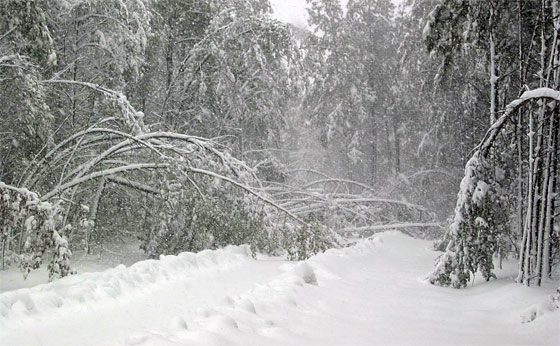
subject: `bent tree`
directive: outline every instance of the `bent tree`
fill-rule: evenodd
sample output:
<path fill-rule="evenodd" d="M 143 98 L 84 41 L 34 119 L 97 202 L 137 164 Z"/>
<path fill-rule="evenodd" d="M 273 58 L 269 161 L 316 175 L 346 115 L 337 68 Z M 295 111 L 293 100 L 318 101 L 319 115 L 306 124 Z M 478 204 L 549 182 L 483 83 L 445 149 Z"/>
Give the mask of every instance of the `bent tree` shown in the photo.
<path fill-rule="evenodd" d="M 475 73 L 487 82 L 480 85 L 487 100 L 491 126 L 475 149 L 466 165 L 456 206 L 454 219 L 449 231 L 450 243 L 428 279 L 433 283 L 463 288 L 478 270 L 487 281 L 493 276 L 493 256 L 497 254 L 502 257 L 514 252 L 519 258 L 519 272 L 517 281 L 526 285 L 537 284 L 551 275 L 551 269 L 558 257 L 558 166 L 559 98 L 560 76 L 559 65 L 560 43 L 558 39 L 560 28 L 559 4 L 557 0 L 503 2 L 497 1 L 445 0 L 436 5 L 431 13 L 423 35 L 428 49 L 442 60 L 441 72 L 449 74 L 453 62 L 463 59 L 467 52 L 480 56 L 482 63 Z"/>
<path fill-rule="evenodd" d="M 493 257 L 513 223 L 507 218 L 499 218 L 499 209 L 504 207 L 505 195 L 520 183 L 524 186 L 525 194 L 520 202 L 524 208 L 524 218 L 521 241 L 519 245 L 519 272 L 517 281 L 527 285 L 535 284 L 540 285 L 542 280 L 551 277 L 551 268 L 558 256 L 560 231 L 553 225 L 558 222 L 558 194 L 560 190 L 559 149 L 558 141 L 560 114 L 559 110 L 560 92 L 549 88 L 540 88 L 524 93 L 520 98 L 510 103 L 501 117 L 494 123 L 472 155 L 465 168 L 465 174 L 460 186 L 454 219 L 450 229 L 450 242 L 429 278 L 432 284 L 450 285 L 456 288 L 465 287 L 472 276 L 479 270 L 487 281 L 492 277 Z M 500 168 L 517 153 L 521 162 L 519 166 Z M 525 148 L 517 152 L 516 140 L 523 142 Z M 516 134 L 527 134 L 526 138 L 515 138 Z M 502 160 L 496 159 L 495 155 L 502 155 Z M 513 207 L 510 214 L 516 215 Z M 520 124 L 523 129 L 515 129 Z"/>
<path fill-rule="evenodd" d="M 289 72 L 284 57 L 291 48 L 287 28 L 266 18 L 262 1 L 245 2 L 247 10 L 238 1 L 212 2 L 212 8 L 193 0 L 189 5 L 204 12 L 200 16 L 213 15 L 196 32 L 195 43 L 181 46 L 182 65 L 170 64 L 172 85 L 185 87 L 179 93 L 185 103 L 169 105 L 176 108 L 182 127 L 175 126 L 179 118 L 167 121 L 165 101 L 147 104 L 133 92 L 139 88 L 145 95 L 158 94 L 162 85 L 142 85 L 141 81 L 158 71 L 158 57 L 154 44 L 160 31 L 152 32 L 154 21 L 173 15 L 149 1 L 140 0 L 115 3 L 107 0 L 34 2 L 10 0 L 0 10 L 0 103 L 7 105 L 0 110 L 3 123 L 0 150 L 0 220 L 2 263 L 14 258 L 26 273 L 48 261 L 51 277 L 69 275 L 70 250 L 82 247 L 88 253 L 94 243 L 102 250 L 104 237 L 125 235 L 144 236 L 145 249 L 150 255 L 244 243 L 275 249 L 301 247 L 293 238 L 306 236 L 306 247 L 327 232 L 324 228 L 317 230 L 275 202 L 264 191 L 255 169 L 235 158 L 227 146 L 231 139 L 227 132 L 213 131 L 214 120 L 224 121 L 224 128 L 236 123 L 231 110 L 244 103 L 248 108 L 238 114 L 273 114 L 289 85 L 276 83 L 277 92 L 265 94 L 261 89 L 268 89 L 281 68 Z M 231 66 L 224 63 L 244 47 L 236 46 L 240 34 L 253 49 L 247 56 L 261 64 L 248 75 L 242 75 L 245 60 L 236 60 Z M 229 73 L 214 86 L 202 87 L 207 75 L 218 76 L 229 68 Z M 242 91 L 246 97 L 241 100 L 231 97 L 217 98 L 224 89 Z M 184 240 L 185 247 L 169 249 L 169 241 L 180 237 Z M 307 257 L 331 244 L 327 242 L 303 251 Z M 279 225 L 286 225 L 285 239 L 275 235 Z M 261 94 L 259 105 L 251 105 L 256 99 L 252 92 Z M 204 111 L 210 103 L 216 105 L 215 109 Z M 194 122 L 201 126 L 186 126 Z"/>

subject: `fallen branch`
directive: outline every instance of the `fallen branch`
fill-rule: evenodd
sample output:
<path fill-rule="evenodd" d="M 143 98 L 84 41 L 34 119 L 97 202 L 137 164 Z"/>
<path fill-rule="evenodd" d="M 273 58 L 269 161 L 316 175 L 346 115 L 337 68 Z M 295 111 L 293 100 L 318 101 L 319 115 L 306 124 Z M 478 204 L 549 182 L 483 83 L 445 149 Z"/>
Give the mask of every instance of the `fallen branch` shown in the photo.
<path fill-rule="evenodd" d="M 407 228 L 430 227 L 435 227 L 443 229 L 445 228 L 441 224 L 436 222 L 432 222 L 428 223 L 397 223 L 391 224 L 377 225 L 358 227 L 353 227 L 344 229 L 339 232 L 354 232 L 375 231 L 393 229 Z"/>

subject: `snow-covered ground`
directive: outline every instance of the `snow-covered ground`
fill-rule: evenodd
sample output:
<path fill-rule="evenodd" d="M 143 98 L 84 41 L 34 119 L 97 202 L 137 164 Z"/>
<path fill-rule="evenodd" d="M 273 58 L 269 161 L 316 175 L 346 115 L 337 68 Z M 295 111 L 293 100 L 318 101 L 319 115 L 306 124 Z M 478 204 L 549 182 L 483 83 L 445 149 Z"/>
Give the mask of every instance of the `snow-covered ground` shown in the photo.
<path fill-rule="evenodd" d="M 87 254 L 81 249 L 77 249 L 73 250 L 72 263 L 72 269 L 80 273 L 99 272 L 116 266 L 122 264 L 129 266 L 139 261 L 149 258 L 144 252 L 139 249 L 140 241 L 134 237 L 121 240 L 121 241 L 114 240 L 110 244 L 106 244 L 104 249 L 100 251 L 98 247 L 94 248 L 91 254 Z M 17 265 L 13 265 L 0 272 L 0 293 L 16 289 L 33 287 L 48 282 L 48 273 L 46 264 L 39 269 L 31 271 L 24 281 L 22 274 Z"/>
<path fill-rule="evenodd" d="M 0 293 L 0 345 L 325 345 L 458 345 L 498 344 L 503 345 L 560 344 L 560 312 L 549 304 L 549 298 L 558 282 L 551 282 L 540 288 L 529 288 L 513 283 L 515 263 L 509 263 L 497 273 L 500 279 L 485 283 L 476 280 L 473 286 L 460 290 L 432 286 L 422 280 L 439 254 L 429 249 L 431 244 L 394 231 L 383 233 L 348 248 L 331 250 L 300 263 L 286 262 L 276 258 L 251 259 L 246 247 L 231 247 L 221 250 L 164 257 L 161 261 L 149 260 L 139 262 L 129 267 L 121 266 L 101 272 L 76 275 L 47 284 Z M 522 323 L 533 311 L 543 314 L 530 323 Z"/>

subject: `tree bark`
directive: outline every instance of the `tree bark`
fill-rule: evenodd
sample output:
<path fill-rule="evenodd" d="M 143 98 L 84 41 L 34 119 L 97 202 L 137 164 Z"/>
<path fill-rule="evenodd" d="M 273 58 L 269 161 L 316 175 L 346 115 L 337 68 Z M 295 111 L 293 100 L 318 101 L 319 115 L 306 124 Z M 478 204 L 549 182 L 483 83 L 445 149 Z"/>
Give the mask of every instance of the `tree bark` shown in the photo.
<path fill-rule="evenodd" d="M 393 120 L 393 133 L 395 144 L 395 172 L 397 177 L 398 177 L 401 171 L 400 149 L 400 137 L 398 129 L 399 127 L 399 122 L 398 115 L 394 113 Z"/>
<path fill-rule="evenodd" d="M 375 185 L 377 178 L 376 171 L 377 173 L 377 127 L 374 115 L 374 113 L 372 110 L 371 115 L 371 129 L 372 133 L 371 142 L 371 181 L 370 185 L 373 186 Z"/>
<path fill-rule="evenodd" d="M 529 166 L 528 179 L 529 179 L 527 195 L 528 199 L 526 216 L 524 230 L 523 242 L 520 248 L 523 260 L 522 269 L 519 274 L 521 277 L 521 281 L 528 286 L 530 285 L 530 278 L 531 252 L 530 254 L 532 236 L 531 232 L 532 228 L 533 213 L 534 183 L 535 176 L 534 173 L 534 164 L 535 160 L 534 153 L 534 119 L 532 110 L 530 110 L 529 115 Z"/>
<path fill-rule="evenodd" d="M 554 115 L 558 116 L 558 112 L 551 117 L 550 133 L 551 145 L 549 145 L 549 156 L 550 162 L 547 161 L 549 178 L 547 189 L 546 209 L 543 239 L 542 262 L 542 274 L 539 281 L 543 278 L 550 278 L 550 253 L 552 229 L 553 225 L 552 224 L 554 216 L 554 196 L 559 192 L 554 190 L 558 188 L 556 184 L 557 174 L 558 172 L 553 168 L 557 166 L 558 154 L 558 130 Z"/>
<path fill-rule="evenodd" d="M 496 57 L 494 35 L 494 8 L 492 3 L 490 1 L 490 11 L 489 24 L 490 36 L 489 40 L 490 58 L 490 126 L 496 121 L 496 85 L 497 81 L 496 70 Z"/>
<path fill-rule="evenodd" d="M 90 212 L 90 221 L 93 221 L 93 229 L 91 231 L 92 234 L 94 229 L 97 229 L 97 215 L 99 207 L 99 202 L 103 193 L 105 186 L 106 180 L 105 178 L 101 178 L 99 182 L 98 187 L 95 194 L 93 198 L 92 204 Z M 87 236 L 87 226 L 86 229 L 86 241 L 87 251 L 89 254 L 89 239 Z M 91 238 L 91 234 L 89 235 Z"/>

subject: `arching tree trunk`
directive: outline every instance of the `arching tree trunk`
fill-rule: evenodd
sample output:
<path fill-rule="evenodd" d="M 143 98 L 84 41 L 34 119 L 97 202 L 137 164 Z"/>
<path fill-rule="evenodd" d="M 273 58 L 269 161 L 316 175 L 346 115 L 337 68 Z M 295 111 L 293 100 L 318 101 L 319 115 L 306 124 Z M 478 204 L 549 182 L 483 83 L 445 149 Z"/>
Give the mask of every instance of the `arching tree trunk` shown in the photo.
<path fill-rule="evenodd" d="M 497 244 L 486 244 L 490 242 L 498 243 L 491 230 L 477 219 L 484 220 L 489 211 L 480 202 L 480 197 L 476 197 L 477 191 L 487 183 L 482 180 L 488 171 L 492 171 L 491 161 L 486 158 L 496 152 L 495 142 L 509 118 L 519 111 L 521 116 L 524 105 L 538 105 L 536 118 L 531 107 L 528 112 L 528 131 L 522 130 L 516 133 L 528 133 L 528 157 L 519 164 L 520 168 L 527 167 L 527 192 L 525 197 L 526 203 L 520 202 L 525 208 L 525 220 L 521 245 L 519 249 L 519 270 L 517 281 L 529 285 L 535 282 L 540 285 L 542 279 L 548 277 L 550 272 L 551 236 L 553 232 L 554 203 L 553 198 L 558 193 L 557 146 L 559 115 L 557 108 L 549 109 L 560 101 L 560 91 L 544 88 L 540 88 L 525 93 L 507 106 L 505 112 L 491 127 L 467 164 L 456 208 L 456 214 L 450 232 L 450 242 L 444 255 L 440 259 L 429 279 L 431 283 L 463 288 L 477 270 L 481 270 L 487 278 L 492 277 L 492 262 L 484 259 L 490 259 Z M 522 151 L 519 143 L 516 149 L 520 159 Z M 518 181 L 517 190 L 518 195 L 522 184 Z M 485 243 L 485 247 L 479 248 L 480 243 Z M 521 169 L 517 179 L 523 176 Z"/>

